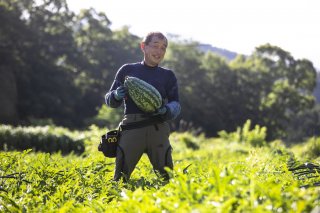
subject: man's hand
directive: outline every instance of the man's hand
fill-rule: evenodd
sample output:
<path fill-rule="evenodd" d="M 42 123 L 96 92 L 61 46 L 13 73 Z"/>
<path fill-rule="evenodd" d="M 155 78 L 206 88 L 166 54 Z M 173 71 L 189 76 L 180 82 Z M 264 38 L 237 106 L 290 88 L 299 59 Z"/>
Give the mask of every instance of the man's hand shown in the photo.
<path fill-rule="evenodd" d="M 154 114 L 155 115 L 163 115 L 167 112 L 167 108 L 164 106 L 163 106 L 157 110 Z"/>
<path fill-rule="evenodd" d="M 179 102 L 175 101 L 173 101 L 168 103 L 164 106 L 163 106 L 156 111 L 153 115 L 160 115 L 166 120 L 172 120 L 176 118 L 179 114 L 181 110 L 181 108 Z"/>
<path fill-rule="evenodd" d="M 114 91 L 114 95 L 115 99 L 119 101 L 123 99 L 125 96 L 127 92 L 127 90 L 124 86 L 120 86 Z"/>

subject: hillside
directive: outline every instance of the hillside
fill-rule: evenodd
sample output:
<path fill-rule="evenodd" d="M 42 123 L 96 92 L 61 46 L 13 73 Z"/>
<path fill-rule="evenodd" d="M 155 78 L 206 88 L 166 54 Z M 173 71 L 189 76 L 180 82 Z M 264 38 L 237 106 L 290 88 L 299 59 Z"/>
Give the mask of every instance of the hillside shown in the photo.
<path fill-rule="evenodd" d="M 199 44 L 199 46 L 198 46 L 201 51 L 206 52 L 210 51 L 215 53 L 224 57 L 228 60 L 230 60 L 234 59 L 237 55 L 239 53 L 234 52 L 224 49 L 212 46 L 213 45 L 207 44 Z"/>

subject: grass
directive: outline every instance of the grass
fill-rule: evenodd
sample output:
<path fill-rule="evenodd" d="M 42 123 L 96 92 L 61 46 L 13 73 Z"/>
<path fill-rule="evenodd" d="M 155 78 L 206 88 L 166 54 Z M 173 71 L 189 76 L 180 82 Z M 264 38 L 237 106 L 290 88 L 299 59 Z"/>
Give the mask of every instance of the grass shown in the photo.
<path fill-rule="evenodd" d="M 58 153 L 54 154 L 36 153 L 31 151 L 17 152 L 0 152 L 0 212 L 7 212 L 310 212 L 316 208 L 320 201 L 320 187 L 313 187 L 311 183 L 320 181 L 319 176 L 309 180 L 299 180 L 288 168 L 288 161 L 294 154 L 302 163 L 305 152 L 296 152 L 295 147 L 286 148 L 279 140 L 267 145 L 256 147 L 251 144 L 237 141 L 229 141 L 225 138 L 206 138 L 202 136 L 194 136 L 189 133 L 174 133 L 170 136 L 173 148 L 174 170 L 170 171 L 171 179 L 167 183 L 157 179 L 145 154 L 141 159 L 132 175 L 131 179 L 127 184 L 112 181 L 114 166 L 114 159 L 105 158 L 97 149 L 101 130 L 93 127 L 86 134 L 86 152 L 80 156 L 74 154 L 63 156 Z M 314 163 L 320 163 L 318 158 L 314 158 Z M 312 187 L 300 187 L 307 183 Z"/>

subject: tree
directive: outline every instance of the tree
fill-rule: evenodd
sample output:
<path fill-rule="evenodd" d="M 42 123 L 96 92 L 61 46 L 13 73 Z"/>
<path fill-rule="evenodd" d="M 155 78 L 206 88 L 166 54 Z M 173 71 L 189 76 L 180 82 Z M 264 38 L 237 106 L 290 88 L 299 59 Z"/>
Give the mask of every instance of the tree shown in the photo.
<path fill-rule="evenodd" d="M 21 58 L 20 53 L 24 49 L 20 45 L 24 43 L 24 38 L 23 36 L 28 30 L 20 19 L 22 13 L 20 9 L 24 4 L 20 2 L 16 1 L 3 1 L 0 5 L 0 18 L 1 22 L 0 35 L 0 79 L 1 83 L 0 96 L 0 121 L 4 123 L 9 123 L 14 124 L 18 123 L 18 105 L 17 107 L 18 99 L 17 82 L 14 74 L 17 70 L 21 70 L 23 66 Z M 32 2 L 23 2 L 28 5 Z"/>
<path fill-rule="evenodd" d="M 46 119 L 51 118 L 58 124 L 70 124 L 73 118 L 77 118 L 73 111 L 74 103 L 70 97 L 72 93 L 77 97 L 76 89 L 73 83 L 73 77 L 71 72 L 66 72 L 66 70 L 61 64 L 65 55 L 74 50 L 72 32 L 69 27 L 72 20 L 72 14 L 68 12 L 65 1 L 48 1 L 38 2 L 23 0 L 25 1 L 4 1 L 1 7 L 3 11 L 1 18 L 4 22 L 2 42 L 3 48 L 1 54 L 5 59 L 2 65 L 12 77 L 12 82 L 7 89 L 16 87 L 17 101 L 16 108 L 20 124 L 27 124 L 34 119 Z M 66 123 L 66 118 L 70 119 Z M 69 94 L 64 91 L 69 91 Z"/>
<path fill-rule="evenodd" d="M 286 130 L 288 137 L 287 135 L 287 140 L 291 142 L 302 142 L 311 137 L 318 136 L 320 135 L 320 105 L 318 104 L 311 109 L 299 112 L 295 117 L 293 117 L 291 122 L 289 126 L 287 126 Z"/>
<path fill-rule="evenodd" d="M 300 112 L 313 107 L 314 103 L 314 97 L 312 93 L 316 84 L 316 71 L 311 62 L 305 59 L 301 60 L 296 60 L 287 52 L 278 47 L 267 44 L 256 48 L 256 50 L 252 56 L 248 60 L 259 60 L 259 70 L 264 70 L 264 78 L 262 86 L 263 90 L 260 97 L 261 104 L 260 109 L 261 113 L 259 119 L 263 125 L 268 127 L 268 134 L 270 138 L 274 138 L 278 137 L 285 138 L 288 136 L 285 130 L 287 126 L 289 126 L 293 118 Z"/>
<path fill-rule="evenodd" d="M 204 94 L 200 91 L 199 84 L 204 77 L 204 73 L 199 68 L 201 64 L 201 59 L 202 53 L 196 50 L 197 44 L 192 42 L 184 43 L 171 41 L 168 47 L 166 56 L 163 65 L 173 70 L 175 73 L 178 80 L 180 100 L 182 108 L 181 117 L 188 122 L 192 121 L 194 125 L 199 126 L 203 124 L 201 106 L 198 104 L 200 100 L 200 96 L 202 97 Z"/>
<path fill-rule="evenodd" d="M 120 66 L 125 63 L 141 60 L 139 45 L 140 38 L 129 33 L 128 28 L 124 28 L 114 32 L 111 31 L 110 26 L 111 23 L 104 13 L 98 13 L 93 9 L 82 10 L 77 17 L 74 34 L 77 45 L 77 49 L 80 50 L 83 60 L 79 60 L 79 58 L 75 58 L 73 64 L 78 64 L 74 67 L 77 67 L 77 76 L 75 80 L 77 86 L 81 92 L 82 96 L 81 104 L 77 106 L 76 110 L 87 118 L 95 116 L 104 103 L 104 95 L 111 85 L 115 75 Z"/>
<path fill-rule="evenodd" d="M 320 73 L 318 72 L 317 71 L 317 75 L 316 86 L 314 92 L 314 94 L 317 104 L 320 104 Z"/>

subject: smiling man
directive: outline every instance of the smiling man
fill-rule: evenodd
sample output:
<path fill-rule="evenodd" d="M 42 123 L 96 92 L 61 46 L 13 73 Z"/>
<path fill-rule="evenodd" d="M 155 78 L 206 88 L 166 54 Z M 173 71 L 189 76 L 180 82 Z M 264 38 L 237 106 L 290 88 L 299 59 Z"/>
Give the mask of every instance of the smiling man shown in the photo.
<path fill-rule="evenodd" d="M 165 55 L 168 44 L 167 38 L 161 32 L 150 32 L 143 40 L 140 45 L 144 56 L 143 61 L 124 65 L 119 69 L 111 86 L 105 97 L 105 101 L 107 105 L 114 108 L 119 107 L 124 103 L 124 117 L 121 123 L 122 125 L 131 124 L 146 120 L 150 120 L 156 116 L 161 119 L 154 123 L 148 123 L 142 126 L 140 125 L 133 129 L 121 131 L 121 135 L 118 148 L 117 149 L 116 164 L 114 180 L 118 181 L 122 178 L 126 181 L 130 178 L 131 174 L 143 153 L 147 153 L 149 159 L 154 169 L 158 174 L 165 179 L 170 178 L 165 169 L 166 167 L 172 169 L 173 165 L 171 151 L 171 146 L 169 141 L 170 129 L 169 125 L 167 121 L 175 119 L 179 114 L 181 109 L 179 101 L 178 88 L 177 80 L 173 71 L 159 66 Z M 158 90 L 162 97 L 163 103 L 162 107 L 152 114 L 147 114 L 140 110 L 127 93 L 127 89 L 123 85 L 126 76 L 136 77 L 145 81 L 153 86 Z"/>

